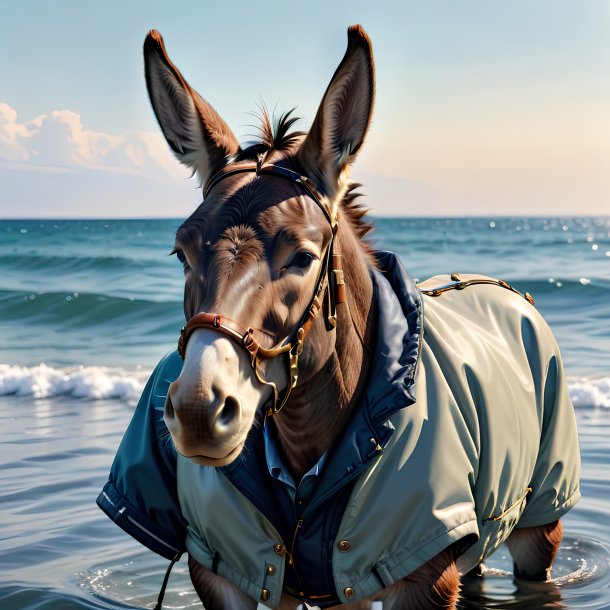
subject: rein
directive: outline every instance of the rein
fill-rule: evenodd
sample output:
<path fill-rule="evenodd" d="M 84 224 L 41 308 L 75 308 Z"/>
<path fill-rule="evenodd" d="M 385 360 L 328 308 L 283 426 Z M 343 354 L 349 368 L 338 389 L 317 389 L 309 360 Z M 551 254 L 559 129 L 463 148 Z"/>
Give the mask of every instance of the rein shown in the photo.
<path fill-rule="evenodd" d="M 189 337 L 197 329 L 204 328 L 214 330 L 225 335 L 248 352 L 253 370 L 258 381 L 265 385 L 271 386 L 273 390 L 273 402 L 268 411 L 268 415 L 276 414 L 283 408 L 298 381 L 298 365 L 306 337 L 326 300 L 327 310 L 327 329 L 332 330 L 336 325 L 336 305 L 346 301 L 345 285 L 340 254 L 336 253 L 334 241 L 338 225 L 329 208 L 323 202 L 311 180 L 290 169 L 273 164 L 264 164 L 260 155 L 256 163 L 249 162 L 226 166 L 213 176 L 204 190 L 204 200 L 215 185 L 227 178 L 236 174 L 255 172 L 257 176 L 272 175 L 282 177 L 302 186 L 308 194 L 322 211 L 332 230 L 331 237 L 322 257 L 322 263 L 313 296 L 301 320 L 283 340 L 271 348 L 265 348 L 255 339 L 253 327 L 244 327 L 238 322 L 218 313 L 202 312 L 193 316 L 182 329 L 178 341 L 178 352 L 184 360 Z M 287 354 L 289 384 L 281 397 L 276 383 L 265 379 L 259 369 L 261 360 L 273 359 L 283 354 Z"/>

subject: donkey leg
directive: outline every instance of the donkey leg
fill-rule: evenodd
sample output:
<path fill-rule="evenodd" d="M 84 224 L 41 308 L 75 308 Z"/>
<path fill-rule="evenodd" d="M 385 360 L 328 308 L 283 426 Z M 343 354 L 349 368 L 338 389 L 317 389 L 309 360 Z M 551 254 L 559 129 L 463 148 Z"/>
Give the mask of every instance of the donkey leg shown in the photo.
<path fill-rule="evenodd" d="M 460 588 L 460 574 L 456 564 L 454 550 L 450 547 L 434 557 L 415 571 L 371 599 L 383 601 L 383 610 L 401 610 L 405 608 L 412 610 L 429 610 L 433 608 L 440 610 L 454 610 L 459 596 Z M 370 606 L 362 606 L 363 610 L 370 608 Z"/>
<path fill-rule="evenodd" d="M 520 528 L 513 530 L 506 542 L 514 563 L 514 576 L 526 580 L 544 582 L 550 580 L 551 568 L 562 538 L 562 522 L 558 520 L 549 524 L 533 527 Z"/>
<path fill-rule="evenodd" d="M 460 591 L 460 574 L 456 564 L 454 550 L 450 548 L 437 555 L 404 579 L 407 589 L 406 604 L 397 607 L 419 609 L 439 608 L 447 610 L 455 610 Z"/>
<path fill-rule="evenodd" d="M 257 604 L 229 581 L 223 577 L 217 575 L 200 564 L 191 556 L 189 556 L 189 571 L 193 585 L 203 604 L 206 610 L 254 610 Z"/>

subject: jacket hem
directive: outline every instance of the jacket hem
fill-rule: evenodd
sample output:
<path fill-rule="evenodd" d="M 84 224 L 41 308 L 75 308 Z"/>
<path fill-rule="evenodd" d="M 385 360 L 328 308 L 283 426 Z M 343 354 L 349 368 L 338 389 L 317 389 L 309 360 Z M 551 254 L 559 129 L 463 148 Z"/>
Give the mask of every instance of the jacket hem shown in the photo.
<path fill-rule="evenodd" d="M 559 519 L 564 515 L 580 500 L 581 496 L 580 490 L 578 487 L 575 492 L 566 500 L 562 504 L 550 511 L 547 511 L 540 513 L 527 514 L 527 505 L 524 513 L 514 528 L 518 529 L 519 528 L 532 527 L 544 525 L 551 523 Z"/>
<path fill-rule="evenodd" d="M 407 576 L 438 554 L 456 542 L 470 536 L 479 537 L 478 521 L 474 518 L 470 520 L 444 532 L 425 543 L 414 549 L 406 549 L 389 560 L 385 559 L 371 567 L 371 572 L 351 586 L 357 594 L 354 599 L 363 600 L 381 591 L 380 585 L 388 587 Z M 350 602 L 342 594 L 342 589 L 338 589 L 342 603 Z"/>
<path fill-rule="evenodd" d="M 257 602 L 260 601 L 262 587 L 253 582 L 248 578 L 220 558 L 215 557 L 203 542 L 196 535 L 188 534 L 186 541 L 186 547 L 189 555 L 205 568 L 215 571 L 214 573 L 227 579 L 236 587 L 246 595 Z M 279 606 L 282 592 L 271 586 L 267 585 L 270 596 L 265 602 L 265 607 L 270 608 L 275 608 Z"/>
<path fill-rule="evenodd" d="M 186 550 L 184 541 L 165 531 L 136 509 L 119 492 L 110 480 L 106 484 L 96 500 L 98 506 L 112 521 L 132 537 L 152 551 L 169 560 L 175 559 Z"/>

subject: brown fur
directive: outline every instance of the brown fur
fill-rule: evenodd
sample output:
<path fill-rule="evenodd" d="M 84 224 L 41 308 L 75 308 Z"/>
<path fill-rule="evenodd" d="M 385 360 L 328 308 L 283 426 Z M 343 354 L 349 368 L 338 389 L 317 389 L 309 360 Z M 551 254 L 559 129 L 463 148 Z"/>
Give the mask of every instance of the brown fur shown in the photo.
<path fill-rule="evenodd" d="M 189 570 L 192 582 L 196 591 L 204 605 L 205 610 L 254 610 L 258 604 L 242 592 L 229 581 L 222 577 L 205 568 L 189 556 Z"/>
<path fill-rule="evenodd" d="M 518 528 L 513 530 L 507 541 L 507 545 L 514 562 L 514 575 L 520 579 L 542 582 L 550 580 L 551 569 L 563 536 L 563 523 L 559 520 L 552 523 L 540 526 L 525 528 Z"/>

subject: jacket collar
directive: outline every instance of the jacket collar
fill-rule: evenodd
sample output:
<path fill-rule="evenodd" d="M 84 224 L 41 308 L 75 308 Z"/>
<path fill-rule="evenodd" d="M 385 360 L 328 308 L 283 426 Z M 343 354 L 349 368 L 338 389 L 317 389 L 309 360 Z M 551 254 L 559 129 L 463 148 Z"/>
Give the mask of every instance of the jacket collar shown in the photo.
<path fill-rule="evenodd" d="M 354 410 L 354 414 L 335 449 L 331 452 L 314 498 L 307 511 L 313 510 L 344 485 L 358 476 L 371 460 L 381 453 L 393 434 L 394 428 L 389 419 L 393 414 L 415 402 L 414 387 L 423 326 L 423 312 L 420 292 L 394 253 L 383 251 L 376 253 L 378 268 L 372 272 L 374 292 L 377 303 L 378 318 L 370 379 L 360 406 Z"/>
<path fill-rule="evenodd" d="M 354 410 L 354 414 L 336 447 L 330 452 L 315 494 L 303 516 L 312 511 L 340 488 L 359 475 L 369 462 L 383 451 L 394 431 L 388 417 L 415 402 L 414 386 L 423 328 L 423 307 L 420 292 L 396 256 L 393 252 L 381 251 L 376 253 L 378 269 L 371 271 L 378 314 L 377 330 L 369 382 L 360 406 Z M 254 426 L 247 443 L 251 448 L 246 447 L 238 459 L 222 469 L 228 479 L 265 514 L 273 510 L 273 504 L 268 497 L 264 498 L 260 492 L 261 477 L 269 476 L 264 458 L 263 441 L 259 426 Z"/>
<path fill-rule="evenodd" d="M 423 327 L 423 305 L 420 292 L 395 254 L 388 251 L 381 251 L 376 253 L 379 269 L 373 271 L 373 280 L 375 288 L 378 310 L 377 342 L 374 349 L 373 368 L 365 399 L 368 403 L 368 410 L 374 421 L 385 418 L 402 408 L 415 402 L 414 390 L 416 369 L 419 358 Z"/>

